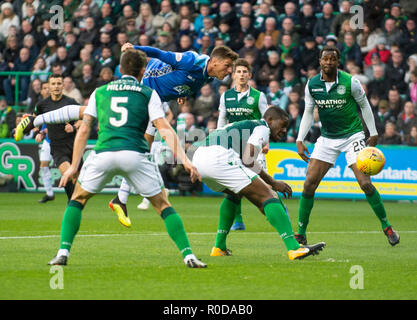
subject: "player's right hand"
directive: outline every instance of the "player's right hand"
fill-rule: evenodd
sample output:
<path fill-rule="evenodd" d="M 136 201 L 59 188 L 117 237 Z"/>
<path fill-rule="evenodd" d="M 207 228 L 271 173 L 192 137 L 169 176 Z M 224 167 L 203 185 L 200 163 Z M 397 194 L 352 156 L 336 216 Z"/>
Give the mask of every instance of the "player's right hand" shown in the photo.
<path fill-rule="evenodd" d="M 305 145 L 302 141 L 297 141 L 296 144 L 297 148 L 297 152 L 302 159 L 306 162 L 308 163 L 310 159 L 310 157 L 309 159 L 310 154 L 307 147 Z"/>
<path fill-rule="evenodd" d="M 68 181 L 73 180 L 77 172 L 77 168 L 73 168 L 71 165 L 65 172 L 62 176 L 59 185 L 59 187 L 65 187 L 68 182 Z"/>
<path fill-rule="evenodd" d="M 133 44 L 129 43 L 126 43 L 122 46 L 121 51 L 122 52 L 124 52 L 130 49 L 130 50 L 134 50 L 134 48 Z"/>
<path fill-rule="evenodd" d="M 190 174 L 190 178 L 192 182 L 193 183 L 197 181 L 202 181 L 201 175 L 200 174 L 195 166 L 194 167 L 190 161 L 187 161 L 187 162 L 183 164 L 185 170 Z"/>

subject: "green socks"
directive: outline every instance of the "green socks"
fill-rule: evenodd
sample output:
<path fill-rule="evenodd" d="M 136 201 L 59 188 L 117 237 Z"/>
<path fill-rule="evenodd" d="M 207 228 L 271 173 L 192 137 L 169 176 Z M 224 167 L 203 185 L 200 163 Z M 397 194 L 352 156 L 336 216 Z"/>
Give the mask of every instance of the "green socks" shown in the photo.
<path fill-rule="evenodd" d="M 168 233 L 170 237 L 174 242 L 180 251 L 184 259 L 187 255 L 192 254 L 192 252 L 186 232 L 184 226 L 180 217 L 176 212 L 174 208 L 168 207 L 161 212 L 161 217 L 164 221 L 165 226 Z"/>
<path fill-rule="evenodd" d="M 383 230 L 384 229 L 390 226 L 390 224 L 386 216 L 386 212 L 379 193 L 375 188 L 373 192 L 370 196 L 366 194 L 366 198 L 371 207 L 376 215 L 380 221 Z"/>
<path fill-rule="evenodd" d="M 234 222 L 237 223 L 243 223 L 242 213 L 241 208 L 241 202 L 243 201 L 239 200 L 239 203 L 237 205 L 238 207 L 236 209 L 235 218 Z"/>
<path fill-rule="evenodd" d="M 75 236 L 79 229 L 81 222 L 81 213 L 83 208 L 82 204 L 74 200 L 70 200 L 65 211 L 61 227 L 61 232 L 60 249 L 65 249 L 70 250 Z"/>
<path fill-rule="evenodd" d="M 226 239 L 235 218 L 237 211 L 240 207 L 239 203 L 241 203 L 241 199 L 234 199 L 231 197 L 227 197 L 223 199 L 223 200 L 220 206 L 220 212 L 215 247 L 219 248 L 222 250 L 227 250 L 226 243 Z"/>
<path fill-rule="evenodd" d="M 306 233 L 307 226 L 309 222 L 309 218 L 314 204 L 314 195 L 308 195 L 304 193 L 303 193 L 300 198 L 299 206 L 298 227 L 298 234 L 305 235 Z"/>
<path fill-rule="evenodd" d="M 288 252 L 290 250 L 297 250 L 300 246 L 296 240 L 295 240 L 290 220 L 286 213 L 285 208 L 280 199 L 273 198 L 265 201 L 264 206 L 264 211 L 267 218 L 269 222 L 277 231 L 284 242 Z"/>

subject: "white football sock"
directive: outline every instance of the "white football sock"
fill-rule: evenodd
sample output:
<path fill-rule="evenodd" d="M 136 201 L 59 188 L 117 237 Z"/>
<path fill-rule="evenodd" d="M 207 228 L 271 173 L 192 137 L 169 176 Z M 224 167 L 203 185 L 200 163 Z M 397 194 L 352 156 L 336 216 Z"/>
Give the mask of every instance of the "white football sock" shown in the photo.
<path fill-rule="evenodd" d="M 122 204 L 126 204 L 130 193 L 130 187 L 126 179 L 123 178 L 118 193 L 118 197 Z"/>
<path fill-rule="evenodd" d="M 68 105 L 59 109 L 44 113 L 35 117 L 34 122 L 34 127 L 39 127 L 45 124 L 55 124 L 68 122 L 80 119 L 80 105 Z"/>
<path fill-rule="evenodd" d="M 70 254 L 68 249 L 59 249 L 57 254 L 58 258 L 60 256 L 64 256 L 69 257 L 69 253 Z"/>
<path fill-rule="evenodd" d="M 42 176 L 42 180 L 45 187 L 46 193 L 49 197 L 52 197 L 54 194 L 52 185 L 52 181 L 51 177 L 50 168 L 48 167 L 41 167 Z"/>

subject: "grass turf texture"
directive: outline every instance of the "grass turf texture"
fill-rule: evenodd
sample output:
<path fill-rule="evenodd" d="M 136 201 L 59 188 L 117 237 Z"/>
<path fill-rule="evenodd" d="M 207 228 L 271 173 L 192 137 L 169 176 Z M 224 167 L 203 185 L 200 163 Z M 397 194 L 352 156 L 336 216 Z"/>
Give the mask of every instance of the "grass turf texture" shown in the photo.
<path fill-rule="evenodd" d="M 263 216 L 246 199 L 242 205 L 246 231 L 232 231 L 227 244 L 233 251 L 233 257 L 210 257 L 209 253 L 214 243 L 221 198 L 170 197 L 170 201 L 182 217 L 195 255 L 208 264 L 208 268 L 199 270 L 186 268 L 177 249 L 167 235 L 162 221 L 152 209 L 145 212 L 135 209 L 141 198 L 131 196 L 128 207 L 133 226 L 128 230 L 119 224 L 115 215 L 106 205 L 113 195 L 99 195 L 90 200 L 84 211 L 80 230 L 75 240 L 68 266 L 64 267 L 64 290 L 51 290 L 50 281 L 53 276 L 47 263 L 57 253 L 61 220 L 66 204 L 65 195 L 59 194 L 54 201 L 43 204 L 36 203 L 41 194 L 0 194 L 0 299 L 247 299 L 251 300 L 266 299 L 417 299 L 417 227 L 416 204 L 389 202 L 385 204 L 391 222 L 401 235 L 401 243 L 395 247 L 390 246 L 367 202 L 316 200 L 307 234 L 309 242 L 325 241 L 328 245 L 320 254 L 298 261 L 289 261 L 282 241 Z M 354 274 L 349 271 L 356 265 L 363 267 L 364 289 L 353 290 L 349 285 Z M 294 230 L 296 231 L 298 200 L 286 200 Z"/>

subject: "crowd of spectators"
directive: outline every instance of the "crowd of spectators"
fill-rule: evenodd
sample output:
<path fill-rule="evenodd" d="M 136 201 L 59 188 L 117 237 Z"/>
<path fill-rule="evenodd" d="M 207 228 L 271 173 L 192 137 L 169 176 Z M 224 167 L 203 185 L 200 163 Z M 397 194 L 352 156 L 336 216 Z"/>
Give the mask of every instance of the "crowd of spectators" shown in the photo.
<path fill-rule="evenodd" d="M 308 1 L 238 0 L 148 0 L 48 0 L 2 1 L 0 8 L 0 71 L 30 71 L 59 73 L 64 76 L 65 94 L 85 105 L 93 89 L 121 76 L 118 67 L 122 44 L 128 42 L 141 45 L 150 45 L 164 50 L 184 52 L 191 49 L 201 54 L 209 54 L 216 45 L 225 44 L 250 62 L 253 71 L 250 85 L 266 93 L 269 104 L 287 110 L 291 119 L 290 128 L 284 141 L 295 142 L 303 109 L 304 86 L 309 78 L 319 73 L 318 52 L 324 44 L 333 44 L 341 50 L 340 69 L 355 75 L 361 81 L 373 109 L 381 144 L 404 144 L 417 146 L 417 1 L 411 0 Z M 216 128 L 220 94 L 234 85 L 228 76 L 224 81 L 216 80 L 205 86 L 181 108 L 173 100 L 170 105 L 174 115 L 172 126 L 186 125 L 186 130 L 197 127 L 204 128 L 208 131 Z M 32 112 L 40 97 L 41 83 L 47 80 L 47 75 L 20 76 L 19 83 L 20 88 L 18 105 L 26 106 L 25 112 Z M 3 76 L 0 82 L 0 125 L 13 122 L 6 118 L 7 106 L 14 105 L 15 77 Z M 307 139 L 314 143 L 320 132 L 320 121 L 316 111 L 315 120 Z M 350 9 L 355 4 L 363 9 L 363 21 Z M 60 11 L 54 11 L 57 5 L 62 7 L 63 22 L 59 23 Z"/>

